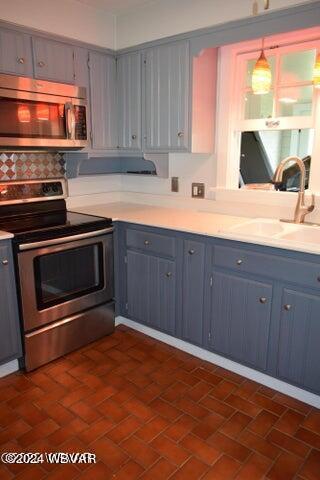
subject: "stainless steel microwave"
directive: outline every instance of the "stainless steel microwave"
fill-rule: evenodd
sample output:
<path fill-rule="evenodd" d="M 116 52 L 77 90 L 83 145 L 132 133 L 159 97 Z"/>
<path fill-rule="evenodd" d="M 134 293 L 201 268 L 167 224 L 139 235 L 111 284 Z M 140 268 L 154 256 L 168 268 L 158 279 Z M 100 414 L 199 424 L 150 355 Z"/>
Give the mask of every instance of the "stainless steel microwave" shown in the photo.
<path fill-rule="evenodd" d="M 51 148 L 63 150 L 68 149 L 80 149 L 87 146 L 86 94 L 86 88 L 76 86 L 2 74 L 0 78 L 0 148 Z"/>

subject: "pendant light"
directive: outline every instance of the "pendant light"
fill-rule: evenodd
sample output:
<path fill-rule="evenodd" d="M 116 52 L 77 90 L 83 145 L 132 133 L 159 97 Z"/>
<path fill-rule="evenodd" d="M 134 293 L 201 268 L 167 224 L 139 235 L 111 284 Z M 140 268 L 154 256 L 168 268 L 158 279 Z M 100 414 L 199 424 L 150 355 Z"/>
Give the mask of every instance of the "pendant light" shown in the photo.
<path fill-rule="evenodd" d="M 316 59 L 313 72 L 313 81 L 314 87 L 319 89 L 320 87 L 320 52 L 319 52 L 316 57 Z"/>
<path fill-rule="evenodd" d="M 256 63 L 252 73 L 252 90 L 255 95 L 260 95 L 269 93 L 271 88 L 272 78 L 271 69 L 264 52 L 264 39 L 262 39 L 262 48 L 260 56 Z"/>

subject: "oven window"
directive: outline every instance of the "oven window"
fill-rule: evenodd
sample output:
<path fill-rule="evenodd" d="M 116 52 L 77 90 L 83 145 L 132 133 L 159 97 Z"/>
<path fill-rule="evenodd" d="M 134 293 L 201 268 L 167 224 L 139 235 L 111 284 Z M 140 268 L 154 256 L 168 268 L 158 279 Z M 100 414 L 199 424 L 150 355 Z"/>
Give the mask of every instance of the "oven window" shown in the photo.
<path fill-rule="evenodd" d="M 36 257 L 34 261 L 36 287 L 37 305 L 39 310 L 45 309 L 99 290 L 104 287 L 103 254 L 103 248 L 101 243 L 99 243 L 66 250 L 42 256 Z"/>
<path fill-rule="evenodd" d="M 0 137 L 42 138 L 62 139 L 66 139 L 65 116 L 65 108 L 64 104 L 46 103 L 31 101 L 24 101 L 2 97 L 0 97 L 0 107 L 1 111 L 0 122 Z"/>

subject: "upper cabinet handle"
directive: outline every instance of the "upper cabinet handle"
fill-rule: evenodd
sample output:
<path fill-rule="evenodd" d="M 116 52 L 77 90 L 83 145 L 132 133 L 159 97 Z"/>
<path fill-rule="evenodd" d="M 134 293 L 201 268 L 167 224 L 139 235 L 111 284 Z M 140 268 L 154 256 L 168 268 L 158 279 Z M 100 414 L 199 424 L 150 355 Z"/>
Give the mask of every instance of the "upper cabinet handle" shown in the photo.
<path fill-rule="evenodd" d="M 166 275 L 169 279 L 172 275 L 172 273 L 171 272 L 167 272 Z"/>
<path fill-rule="evenodd" d="M 178 132 L 178 137 L 181 138 L 184 136 L 184 132 L 183 131 L 179 131 L 181 132 Z"/>
<path fill-rule="evenodd" d="M 187 252 L 191 255 L 195 254 L 195 250 L 193 249 L 191 249 Z"/>
<path fill-rule="evenodd" d="M 243 261 L 244 260 L 238 259 L 236 263 L 238 264 L 236 265 L 240 265 L 238 266 L 242 265 Z"/>
<path fill-rule="evenodd" d="M 144 243 L 144 245 L 148 246 L 150 243 L 148 240 L 145 240 Z"/>
<path fill-rule="evenodd" d="M 38 64 L 38 66 L 42 68 L 43 67 L 45 66 L 45 62 L 43 61 L 39 61 Z"/>
<path fill-rule="evenodd" d="M 17 61 L 19 64 L 24 64 L 25 63 L 25 59 L 23 57 L 19 57 L 18 56 Z"/>
<path fill-rule="evenodd" d="M 137 135 L 134 134 L 131 136 L 132 140 L 136 140 L 137 139 Z"/>
<path fill-rule="evenodd" d="M 267 302 L 267 298 L 265 297 L 260 297 L 259 301 L 260 301 L 261 304 L 266 304 Z"/>
<path fill-rule="evenodd" d="M 291 305 L 289 304 L 285 304 L 284 307 L 285 310 L 288 311 L 291 309 Z"/>

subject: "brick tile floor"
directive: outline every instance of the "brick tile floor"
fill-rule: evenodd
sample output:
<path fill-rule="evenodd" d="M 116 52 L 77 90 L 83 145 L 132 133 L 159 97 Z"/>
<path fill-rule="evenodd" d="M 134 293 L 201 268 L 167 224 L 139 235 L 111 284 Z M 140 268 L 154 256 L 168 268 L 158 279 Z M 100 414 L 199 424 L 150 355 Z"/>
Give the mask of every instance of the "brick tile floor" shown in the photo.
<path fill-rule="evenodd" d="M 52 465 L 45 463 L 34 465 L 0 465 L 0 480 L 72 479 L 93 480 L 148 480 L 199 480 L 223 479 L 320 480 L 320 411 L 298 401 L 166 345 L 120 325 L 114 334 L 28 374 L 19 373 L 0 379 L 0 452 L 14 451 L 41 452 L 91 452 L 97 455 L 97 464 Z"/>

